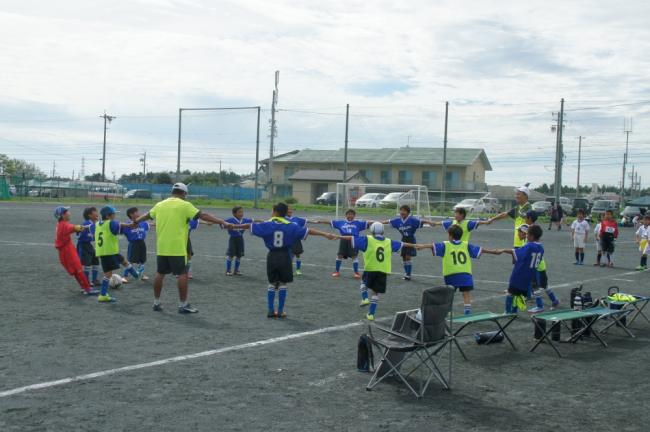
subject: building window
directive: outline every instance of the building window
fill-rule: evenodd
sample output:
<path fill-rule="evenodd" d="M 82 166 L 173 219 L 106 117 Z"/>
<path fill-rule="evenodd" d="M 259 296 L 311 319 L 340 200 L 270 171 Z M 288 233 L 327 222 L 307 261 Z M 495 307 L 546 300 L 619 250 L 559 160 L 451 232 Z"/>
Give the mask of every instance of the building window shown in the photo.
<path fill-rule="evenodd" d="M 448 171 L 446 174 L 446 188 L 449 189 L 459 189 L 460 187 L 459 181 L 460 179 L 459 173 L 456 171 Z"/>
<path fill-rule="evenodd" d="M 398 173 L 398 184 L 403 184 L 408 185 L 412 184 L 412 172 L 408 170 L 399 170 Z"/>
<path fill-rule="evenodd" d="M 284 181 L 288 181 L 289 177 L 291 177 L 295 172 L 295 168 L 293 167 L 285 167 L 284 170 Z"/>
<path fill-rule="evenodd" d="M 422 171 L 422 185 L 427 187 L 428 188 L 432 188 L 436 187 L 437 173 L 434 171 Z"/>
<path fill-rule="evenodd" d="M 364 177 L 371 183 L 372 183 L 372 171 L 369 169 L 360 169 L 359 172 L 360 175 Z"/>
<path fill-rule="evenodd" d="M 391 178 L 391 172 L 388 170 L 382 170 L 380 173 L 380 183 L 383 184 L 390 184 L 392 179 Z"/>

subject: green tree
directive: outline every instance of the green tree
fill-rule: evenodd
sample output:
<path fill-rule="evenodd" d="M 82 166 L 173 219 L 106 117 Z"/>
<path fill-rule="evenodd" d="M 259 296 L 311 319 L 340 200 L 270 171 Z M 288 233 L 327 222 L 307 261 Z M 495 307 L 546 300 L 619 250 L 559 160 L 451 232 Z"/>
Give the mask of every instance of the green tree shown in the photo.
<path fill-rule="evenodd" d="M 0 171 L 13 176 L 18 175 L 24 175 L 26 178 L 41 177 L 45 175 L 45 173 L 33 164 L 23 160 L 11 158 L 5 154 L 0 154 L 0 167 L 3 167 Z"/>
<path fill-rule="evenodd" d="M 99 182 L 103 181 L 101 173 L 93 173 L 95 174 L 88 175 L 84 177 L 84 180 L 94 182 Z"/>

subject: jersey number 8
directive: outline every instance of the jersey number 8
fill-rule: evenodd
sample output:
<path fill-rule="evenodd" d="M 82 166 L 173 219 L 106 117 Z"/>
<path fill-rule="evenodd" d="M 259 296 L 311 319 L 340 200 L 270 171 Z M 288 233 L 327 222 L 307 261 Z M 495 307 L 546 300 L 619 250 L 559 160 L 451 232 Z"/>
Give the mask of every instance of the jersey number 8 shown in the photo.
<path fill-rule="evenodd" d="M 273 243 L 274 247 L 279 248 L 283 247 L 284 242 L 283 241 L 283 232 L 281 231 L 275 231 L 273 237 Z"/>

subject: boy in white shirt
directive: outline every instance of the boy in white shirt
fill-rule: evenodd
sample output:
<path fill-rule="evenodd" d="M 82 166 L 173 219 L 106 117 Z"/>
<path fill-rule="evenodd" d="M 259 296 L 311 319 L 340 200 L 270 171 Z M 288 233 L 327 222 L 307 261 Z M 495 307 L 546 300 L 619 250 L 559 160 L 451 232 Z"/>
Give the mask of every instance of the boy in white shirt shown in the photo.
<path fill-rule="evenodd" d="M 575 251 L 575 256 L 576 260 L 575 265 L 583 265 L 584 259 L 584 249 L 588 236 L 589 228 L 590 230 L 589 224 L 585 219 L 585 213 L 583 209 L 579 209 L 577 213 L 577 219 L 573 221 L 571 228 Z"/>
<path fill-rule="evenodd" d="M 650 215 L 646 215 L 643 219 L 643 223 L 636 232 L 636 241 L 639 245 L 639 250 L 641 253 L 640 264 L 635 270 L 639 271 L 647 269 L 647 255 L 650 250 L 650 246 L 648 240 L 650 236 Z"/>
<path fill-rule="evenodd" d="M 596 225 L 594 230 L 595 242 L 596 242 L 597 260 L 595 264 L 592 265 L 596 266 L 600 266 L 601 264 L 602 253 L 602 249 L 600 241 L 600 231 L 601 229 L 600 216 L 598 216 Z"/>

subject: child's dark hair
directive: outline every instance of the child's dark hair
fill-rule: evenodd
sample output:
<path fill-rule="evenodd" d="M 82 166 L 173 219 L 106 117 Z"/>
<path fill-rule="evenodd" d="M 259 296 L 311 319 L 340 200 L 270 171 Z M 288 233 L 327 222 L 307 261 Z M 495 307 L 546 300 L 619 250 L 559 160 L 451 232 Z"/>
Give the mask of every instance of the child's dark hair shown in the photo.
<path fill-rule="evenodd" d="M 582 214 L 584 217 L 585 213 L 585 210 L 581 208 L 577 210 L 577 214 Z"/>
<path fill-rule="evenodd" d="M 88 220 L 93 212 L 97 212 L 97 211 L 96 207 L 87 207 L 89 208 L 85 208 L 83 212 L 83 218 L 87 220 Z"/>
<path fill-rule="evenodd" d="M 241 206 L 234 206 L 232 209 L 232 214 L 235 215 L 238 211 L 243 209 L 243 207 Z"/>
<path fill-rule="evenodd" d="M 613 210 L 609 209 L 605 210 L 606 215 L 608 213 L 612 215 L 613 215 Z"/>
<path fill-rule="evenodd" d="M 536 225 L 531 225 L 528 229 L 528 234 L 532 236 L 534 241 L 538 240 L 542 237 L 543 231 L 541 227 L 541 226 L 534 224 Z"/>
<path fill-rule="evenodd" d="M 133 214 L 139 211 L 137 207 L 132 207 L 128 209 L 127 208 L 126 214 L 129 219 L 131 219 Z"/>
<path fill-rule="evenodd" d="M 453 240 L 459 240 L 461 239 L 463 234 L 463 230 L 460 226 L 456 225 L 452 225 L 448 230 L 448 234 L 450 235 Z"/>
<path fill-rule="evenodd" d="M 404 210 L 408 213 L 410 214 L 411 213 L 411 209 L 409 205 L 401 205 L 399 209 L 400 210 Z"/>
<path fill-rule="evenodd" d="M 351 213 L 352 214 L 356 215 L 356 211 L 353 209 L 351 208 L 347 210 L 345 214 L 347 215 Z"/>
<path fill-rule="evenodd" d="M 455 209 L 455 213 L 462 215 L 464 219 L 466 216 L 466 209 L 461 207 L 459 207 Z"/>
<path fill-rule="evenodd" d="M 279 203 L 278 203 L 273 206 L 273 210 L 278 216 L 282 217 L 286 217 L 288 211 L 288 207 L 286 203 L 282 202 L 281 202 Z"/>

